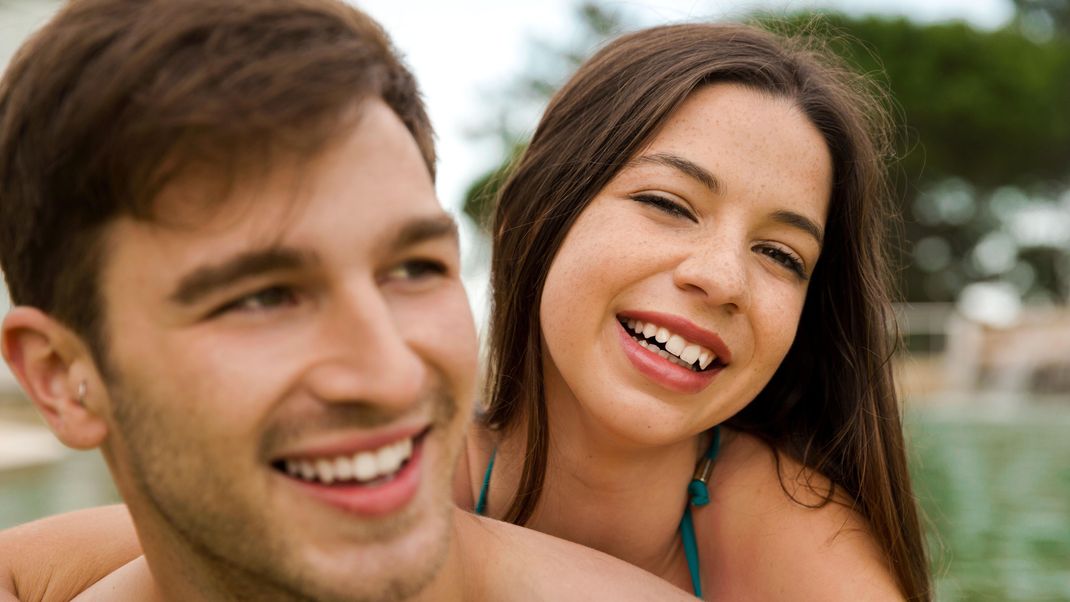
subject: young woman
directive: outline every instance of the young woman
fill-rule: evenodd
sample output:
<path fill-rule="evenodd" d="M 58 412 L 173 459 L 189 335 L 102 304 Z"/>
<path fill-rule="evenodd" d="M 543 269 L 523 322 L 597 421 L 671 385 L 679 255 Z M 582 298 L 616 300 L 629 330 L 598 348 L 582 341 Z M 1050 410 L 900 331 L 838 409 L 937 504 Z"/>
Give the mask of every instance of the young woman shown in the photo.
<path fill-rule="evenodd" d="M 898 405 L 889 362 L 892 349 L 884 233 L 890 215 L 884 161 L 888 146 L 885 115 L 863 81 L 812 49 L 749 27 L 693 24 L 659 27 L 623 36 L 591 58 L 552 100 L 528 148 L 505 183 L 495 217 L 488 406 L 469 448 L 467 501 L 487 514 L 606 551 L 711 599 L 867 599 L 929 596 L 926 556 L 907 469 Z"/>
<path fill-rule="evenodd" d="M 885 116 L 864 81 L 799 43 L 744 26 L 692 24 L 652 28 L 618 38 L 591 58 L 552 100 L 529 146 L 502 190 L 494 222 L 493 297 L 487 406 L 471 435 L 455 486 L 460 506 L 602 550 L 708 599 L 874 600 L 930 598 L 925 550 L 907 470 L 898 406 L 889 363 L 891 352 L 884 233 L 890 214 L 883 162 L 887 152 Z M 124 524 L 122 512 L 98 510 L 111 524 Z M 130 559 L 125 546 L 113 566 Z"/>

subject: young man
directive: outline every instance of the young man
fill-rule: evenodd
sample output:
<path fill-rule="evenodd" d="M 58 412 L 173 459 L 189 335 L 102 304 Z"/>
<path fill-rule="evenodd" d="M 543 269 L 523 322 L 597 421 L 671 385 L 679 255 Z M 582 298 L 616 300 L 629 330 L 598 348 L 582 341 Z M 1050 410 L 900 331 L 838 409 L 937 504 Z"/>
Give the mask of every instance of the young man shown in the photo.
<path fill-rule="evenodd" d="M 16 307 L 4 319 L 0 343 L 6 360 L 59 439 L 76 449 L 100 448 L 130 512 L 144 555 L 86 589 L 34 568 L 51 565 L 7 549 L 5 560 L 31 572 L 5 575 L 7 589 L 21 599 L 146 600 L 406 600 L 587 598 L 585 588 L 612 599 L 670 599 L 683 593 L 615 559 L 530 531 L 465 515 L 450 504 L 450 482 L 474 395 L 477 342 L 460 278 L 456 228 L 434 198 L 432 133 L 413 81 L 374 22 L 350 7 L 328 0 L 75 0 L 21 50 L 0 87 L 0 260 Z M 62 550 L 69 564 L 93 560 L 92 549 Z"/>

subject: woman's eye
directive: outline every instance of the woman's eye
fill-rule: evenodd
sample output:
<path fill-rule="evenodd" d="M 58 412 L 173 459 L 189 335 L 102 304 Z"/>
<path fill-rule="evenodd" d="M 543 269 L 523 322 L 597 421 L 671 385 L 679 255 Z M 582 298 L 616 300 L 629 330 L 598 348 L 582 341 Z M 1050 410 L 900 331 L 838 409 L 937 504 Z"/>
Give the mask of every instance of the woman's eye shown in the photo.
<path fill-rule="evenodd" d="M 767 256 L 777 263 L 788 269 L 802 280 L 808 280 L 804 264 L 801 260 L 791 253 L 775 246 L 762 246 L 758 248 L 758 252 Z"/>
<path fill-rule="evenodd" d="M 447 274 L 449 270 L 445 264 L 439 261 L 426 259 L 419 259 L 415 260 L 409 260 L 399 264 L 387 272 L 386 277 L 387 280 L 419 280 L 435 276 L 439 276 Z"/>
<path fill-rule="evenodd" d="M 631 196 L 632 199 L 638 202 L 652 206 L 665 213 L 674 217 L 681 217 L 697 223 L 697 220 L 689 210 L 679 203 L 658 195 L 644 193 Z"/>
<path fill-rule="evenodd" d="M 272 286 L 244 296 L 223 306 L 215 313 L 220 314 L 231 311 L 246 312 L 263 311 L 292 306 L 297 303 L 297 296 L 293 289 L 283 286 Z"/>

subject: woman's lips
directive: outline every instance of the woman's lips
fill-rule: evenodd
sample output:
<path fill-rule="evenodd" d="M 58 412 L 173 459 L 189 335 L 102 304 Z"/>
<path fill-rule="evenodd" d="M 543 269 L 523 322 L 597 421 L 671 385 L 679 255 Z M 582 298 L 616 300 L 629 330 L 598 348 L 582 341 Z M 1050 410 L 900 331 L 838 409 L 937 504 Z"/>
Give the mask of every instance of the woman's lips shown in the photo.
<path fill-rule="evenodd" d="M 619 322 L 616 325 L 624 354 L 636 369 L 647 378 L 660 386 L 671 391 L 684 394 L 697 394 L 710 385 L 724 367 L 720 365 L 716 365 L 708 370 L 700 372 L 679 365 L 661 357 L 655 353 L 643 348 Z"/>

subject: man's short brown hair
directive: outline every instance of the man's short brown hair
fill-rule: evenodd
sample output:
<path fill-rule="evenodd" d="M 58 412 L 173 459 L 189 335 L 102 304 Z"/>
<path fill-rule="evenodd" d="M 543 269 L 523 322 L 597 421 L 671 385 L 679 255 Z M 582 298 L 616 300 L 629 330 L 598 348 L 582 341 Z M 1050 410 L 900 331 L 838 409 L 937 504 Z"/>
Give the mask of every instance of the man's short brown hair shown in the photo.
<path fill-rule="evenodd" d="M 365 14 L 333 0 L 74 0 L 19 50 L 0 84 L 0 261 L 14 304 L 38 307 L 86 338 L 99 360 L 104 349 L 102 312 L 98 286 L 103 228 L 119 215 L 151 220 L 154 198 L 168 180 L 193 166 L 227 178 L 245 166 L 263 165 L 275 151 L 307 157 L 331 141 L 340 119 L 363 98 L 381 97 L 400 117 L 414 137 L 433 176 L 435 161 L 431 128 L 412 76 L 397 58 L 384 31 Z"/>

